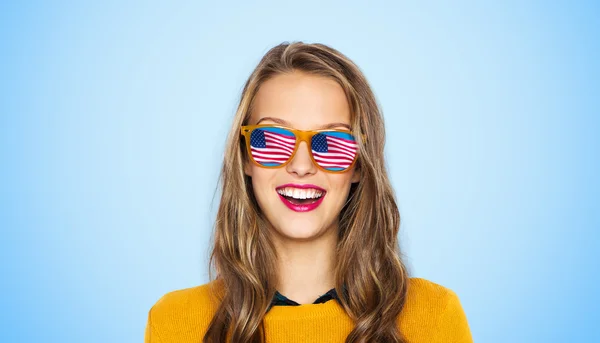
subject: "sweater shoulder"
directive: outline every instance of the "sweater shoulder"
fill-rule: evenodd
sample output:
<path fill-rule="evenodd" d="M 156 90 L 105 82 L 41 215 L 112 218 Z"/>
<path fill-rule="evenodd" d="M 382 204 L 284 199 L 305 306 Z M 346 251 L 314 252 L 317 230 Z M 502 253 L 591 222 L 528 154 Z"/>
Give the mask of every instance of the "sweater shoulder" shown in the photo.
<path fill-rule="evenodd" d="M 218 300 L 215 290 L 216 282 L 212 281 L 207 283 L 193 287 L 171 291 L 161 296 L 151 308 L 149 312 L 149 325 L 156 331 L 159 336 L 171 336 L 174 334 L 181 334 L 191 331 L 201 331 L 196 334 L 202 334 L 206 331 L 211 320 L 218 306 Z"/>
<path fill-rule="evenodd" d="M 443 306 L 452 298 L 457 297 L 456 293 L 453 290 L 442 285 L 423 278 L 411 277 L 409 281 L 407 296 L 407 305 L 413 305 L 417 304 L 418 305 Z"/>
<path fill-rule="evenodd" d="M 400 324 L 404 331 L 413 337 L 430 337 L 429 341 L 435 341 L 435 338 L 429 336 L 435 333 L 435 335 L 447 335 L 447 330 L 452 334 L 457 333 L 465 337 L 468 335 L 468 324 L 458 296 L 452 289 L 431 281 L 421 278 L 410 278 L 405 305 L 400 317 Z M 452 327 L 449 323 L 453 323 Z"/>

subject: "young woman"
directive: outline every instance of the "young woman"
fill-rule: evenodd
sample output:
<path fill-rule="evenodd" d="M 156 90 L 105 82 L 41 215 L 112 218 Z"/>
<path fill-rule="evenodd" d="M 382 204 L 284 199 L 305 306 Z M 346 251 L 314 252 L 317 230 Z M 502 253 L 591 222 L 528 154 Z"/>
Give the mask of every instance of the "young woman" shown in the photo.
<path fill-rule="evenodd" d="M 279 45 L 268 51 L 246 82 L 227 142 L 221 177 L 222 195 L 215 225 L 214 244 L 210 261 L 218 276 L 204 285 L 171 292 L 164 296 L 150 309 L 145 336 L 147 343 L 230 342 L 472 342 L 469 326 L 457 295 L 451 290 L 424 279 L 410 277 L 401 259 L 397 237 L 401 218 L 386 171 L 384 157 L 384 122 L 373 93 L 359 68 L 341 53 L 325 45 L 297 43 Z"/>

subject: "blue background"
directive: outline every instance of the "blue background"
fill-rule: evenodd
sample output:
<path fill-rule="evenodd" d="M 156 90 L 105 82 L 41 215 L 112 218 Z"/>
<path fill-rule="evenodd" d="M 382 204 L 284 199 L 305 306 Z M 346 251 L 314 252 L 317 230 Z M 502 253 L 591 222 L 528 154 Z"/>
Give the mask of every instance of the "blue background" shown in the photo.
<path fill-rule="evenodd" d="M 388 130 L 387 161 L 401 211 L 401 243 L 413 274 L 452 288 L 462 300 L 476 342 L 600 342 L 598 289 L 600 253 L 599 148 L 600 6 L 594 1 L 408 2 L 357 4 L 324 1 L 235 3 L 165 2 L 3 2 L 0 6 L 0 162 L 0 276 L 0 341 L 9 342 L 142 342 L 148 308 L 166 292 L 207 282 L 208 243 L 218 199 L 215 189 L 227 131 L 245 80 L 267 49 L 283 41 L 323 42 L 341 51 L 361 66 L 382 105 Z"/>

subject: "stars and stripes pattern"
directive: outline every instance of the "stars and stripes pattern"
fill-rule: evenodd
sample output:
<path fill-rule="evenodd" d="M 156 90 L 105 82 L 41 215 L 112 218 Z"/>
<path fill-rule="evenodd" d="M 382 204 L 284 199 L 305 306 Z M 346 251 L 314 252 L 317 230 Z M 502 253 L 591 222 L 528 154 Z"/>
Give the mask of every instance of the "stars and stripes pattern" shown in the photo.
<path fill-rule="evenodd" d="M 356 157 L 358 146 L 354 138 L 351 134 L 342 132 L 324 132 L 314 135 L 312 141 L 312 151 L 314 159 L 319 165 L 325 169 L 333 171 L 343 171 L 351 166 Z"/>
<path fill-rule="evenodd" d="M 343 171 L 349 168 L 352 164 L 356 157 L 358 146 L 354 138 L 350 133 L 335 131 L 319 132 L 313 136 L 311 143 L 311 152 L 316 163 L 323 168 L 330 171 Z M 263 127 L 252 130 L 250 137 L 250 145 L 252 156 L 254 161 L 264 166 L 273 167 L 279 166 L 287 162 L 293 154 L 296 144 L 296 138 L 293 132 L 285 129 L 274 127 Z"/>
<path fill-rule="evenodd" d="M 253 159 L 258 163 L 265 166 L 278 166 L 286 162 L 293 153 L 296 139 L 294 134 L 290 131 L 279 128 L 257 128 L 252 131 L 250 138 L 250 145 Z"/>

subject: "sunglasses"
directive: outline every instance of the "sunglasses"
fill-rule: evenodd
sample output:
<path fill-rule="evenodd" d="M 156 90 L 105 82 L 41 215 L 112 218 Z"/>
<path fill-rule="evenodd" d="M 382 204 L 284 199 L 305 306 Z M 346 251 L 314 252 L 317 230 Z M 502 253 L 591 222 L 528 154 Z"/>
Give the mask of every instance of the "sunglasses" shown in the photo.
<path fill-rule="evenodd" d="M 313 162 L 322 170 L 326 172 L 338 173 L 347 171 L 355 164 L 358 152 L 358 144 L 352 132 L 347 130 L 334 130 L 330 129 L 303 131 L 276 125 L 265 124 L 261 125 L 247 125 L 241 127 L 241 133 L 245 138 L 247 150 L 252 161 L 260 167 L 269 168 L 281 168 L 291 161 L 295 154 L 301 141 L 305 141 L 309 147 L 310 156 Z"/>

